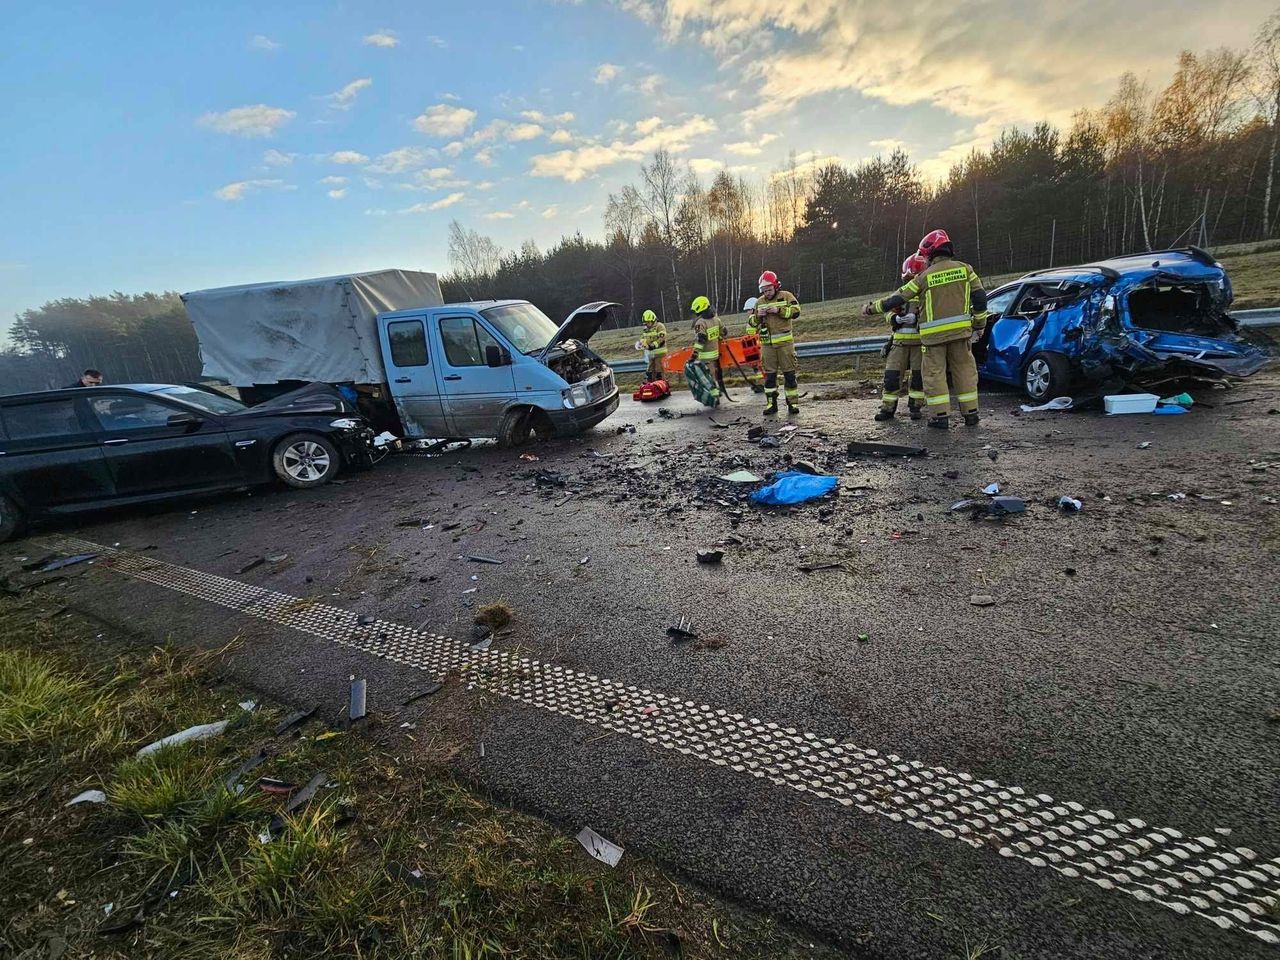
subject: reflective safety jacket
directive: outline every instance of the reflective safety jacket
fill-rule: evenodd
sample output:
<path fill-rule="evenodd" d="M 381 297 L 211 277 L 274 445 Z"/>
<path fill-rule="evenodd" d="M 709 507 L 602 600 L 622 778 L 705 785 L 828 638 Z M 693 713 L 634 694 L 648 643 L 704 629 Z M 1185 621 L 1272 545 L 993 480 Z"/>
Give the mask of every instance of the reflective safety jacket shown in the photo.
<path fill-rule="evenodd" d="M 944 256 L 932 261 L 926 269 L 903 285 L 896 293 L 871 304 L 872 312 L 887 312 L 915 298 L 921 306 L 918 312 L 920 342 L 925 346 L 971 337 L 974 328 L 973 315 L 985 313 L 987 297 L 976 272 L 967 264 Z"/>
<path fill-rule="evenodd" d="M 641 334 L 641 344 L 651 357 L 665 355 L 667 351 L 666 342 L 666 325 L 660 321 L 644 328 Z"/>
<path fill-rule="evenodd" d="M 772 298 L 767 299 L 763 296 L 758 299 L 747 325 L 748 332 L 759 335 L 762 344 L 775 345 L 793 341 L 793 321 L 800 316 L 800 306 L 796 297 L 788 291 L 777 291 Z M 780 311 L 776 314 L 764 314 L 765 309 L 775 305 Z"/>
<path fill-rule="evenodd" d="M 890 324 L 892 332 L 892 338 L 895 343 L 904 344 L 918 345 L 920 341 L 920 336 L 917 313 L 917 304 L 913 303 L 907 305 L 907 312 L 900 315 L 892 311 L 885 314 L 885 321 Z"/>
<path fill-rule="evenodd" d="M 694 354 L 697 359 L 705 361 L 718 360 L 720 353 L 720 341 L 727 336 L 727 330 L 718 315 L 710 318 L 704 318 L 700 317 L 694 321 L 693 327 L 695 334 Z"/>

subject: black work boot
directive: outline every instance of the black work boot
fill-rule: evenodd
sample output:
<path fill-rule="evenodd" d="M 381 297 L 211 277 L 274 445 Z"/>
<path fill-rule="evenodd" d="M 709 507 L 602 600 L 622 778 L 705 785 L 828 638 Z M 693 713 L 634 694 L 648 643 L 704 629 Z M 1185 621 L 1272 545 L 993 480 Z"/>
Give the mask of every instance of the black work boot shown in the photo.
<path fill-rule="evenodd" d="M 922 419 L 923 415 L 922 411 L 919 405 L 914 404 L 909 406 L 909 411 L 910 419 L 914 420 L 918 420 Z"/>
<path fill-rule="evenodd" d="M 763 412 L 766 415 L 776 415 L 778 412 L 778 404 L 776 396 L 770 398 Z"/>
<path fill-rule="evenodd" d="M 949 417 L 945 416 L 935 416 L 929 419 L 928 427 L 944 430 L 949 430 Z"/>
<path fill-rule="evenodd" d="M 882 407 L 874 416 L 874 420 L 878 422 L 884 422 L 894 420 L 896 413 L 896 407 L 892 408 L 886 408 Z"/>
<path fill-rule="evenodd" d="M 964 423 L 966 427 L 973 427 L 979 425 L 979 415 L 977 411 L 964 414 Z"/>
<path fill-rule="evenodd" d="M 800 410 L 798 405 L 788 400 L 787 405 L 788 415 L 795 415 L 799 414 Z"/>

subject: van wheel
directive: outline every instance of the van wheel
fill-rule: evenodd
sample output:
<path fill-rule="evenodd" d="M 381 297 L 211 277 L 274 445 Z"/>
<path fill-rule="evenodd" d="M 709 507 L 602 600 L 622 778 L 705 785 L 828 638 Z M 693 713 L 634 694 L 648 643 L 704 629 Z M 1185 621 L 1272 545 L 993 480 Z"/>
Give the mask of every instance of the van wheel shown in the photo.
<path fill-rule="evenodd" d="M 1039 403 L 1046 402 L 1059 396 L 1066 395 L 1072 379 L 1070 363 L 1062 354 L 1049 352 L 1038 352 L 1031 357 L 1024 371 L 1024 390 L 1029 398 Z"/>
<path fill-rule="evenodd" d="M 0 544 L 17 536 L 23 528 L 23 520 L 22 515 L 13 501 L 3 495 L 0 495 Z"/>
<path fill-rule="evenodd" d="M 304 489 L 319 486 L 334 478 L 340 467 L 340 457 L 335 447 L 324 437 L 314 434 L 297 433 L 286 436 L 276 447 L 272 456 L 272 465 L 277 477 L 289 486 Z"/>
<path fill-rule="evenodd" d="M 533 427 L 531 411 L 526 408 L 508 411 L 501 422 L 498 433 L 498 442 L 500 447 L 507 448 L 522 446 L 530 441 Z"/>

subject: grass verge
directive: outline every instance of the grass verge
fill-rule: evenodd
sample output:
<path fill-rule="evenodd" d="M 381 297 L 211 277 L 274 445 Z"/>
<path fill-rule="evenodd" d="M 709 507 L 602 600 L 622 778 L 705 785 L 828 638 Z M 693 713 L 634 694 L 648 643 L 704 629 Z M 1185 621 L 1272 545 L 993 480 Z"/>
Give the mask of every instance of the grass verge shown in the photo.
<path fill-rule="evenodd" d="M 631 854 L 613 871 L 591 859 L 570 836 L 544 822 L 488 801 L 438 766 L 408 757 L 399 718 L 373 717 L 368 728 L 334 735 L 317 722 L 277 737 L 272 728 L 287 709 L 263 705 L 249 712 L 238 705 L 250 694 L 218 681 L 215 654 L 182 656 L 170 649 L 136 650 L 71 612 L 52 617 L 39 596 L 0 601 L 0 789 L 0 955 L 124 958 L 415 957 L 464 958 L 783 957 L 825 955 L 774 925 L 674 880 Z M 225 734 L 135 757 L 138 748 L 189 726 L 231 718 Z M 319 789 L 309 803 L 287 812 L 288 785 L 304 785 L 319 771 Z M 84 789 L 103 789 L 106 803 L 65 804 Z M 261 752 L 265 757 L 237 782 L 228 775 Z M 398 736 L 394 752 L 380 741 Z"/>

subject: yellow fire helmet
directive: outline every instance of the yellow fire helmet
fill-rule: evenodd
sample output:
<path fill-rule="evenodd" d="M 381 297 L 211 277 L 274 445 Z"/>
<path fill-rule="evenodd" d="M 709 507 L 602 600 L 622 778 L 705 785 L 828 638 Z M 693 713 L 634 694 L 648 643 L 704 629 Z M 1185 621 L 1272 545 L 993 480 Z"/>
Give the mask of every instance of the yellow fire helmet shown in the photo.
<path fill-rule="evenodd" d="M 698 296 L 693 301 L 691 307 L 692 312 L 696 315 L 700 315 L 710 309 L 710 300 L 705 296 Z"/>
<path fill-rule="evenodd" d="M 657 319 L 656 313 L 650 309 L 644 311 L 642 315 L 642 322 L 647 325 L 656 323 Z"/>

